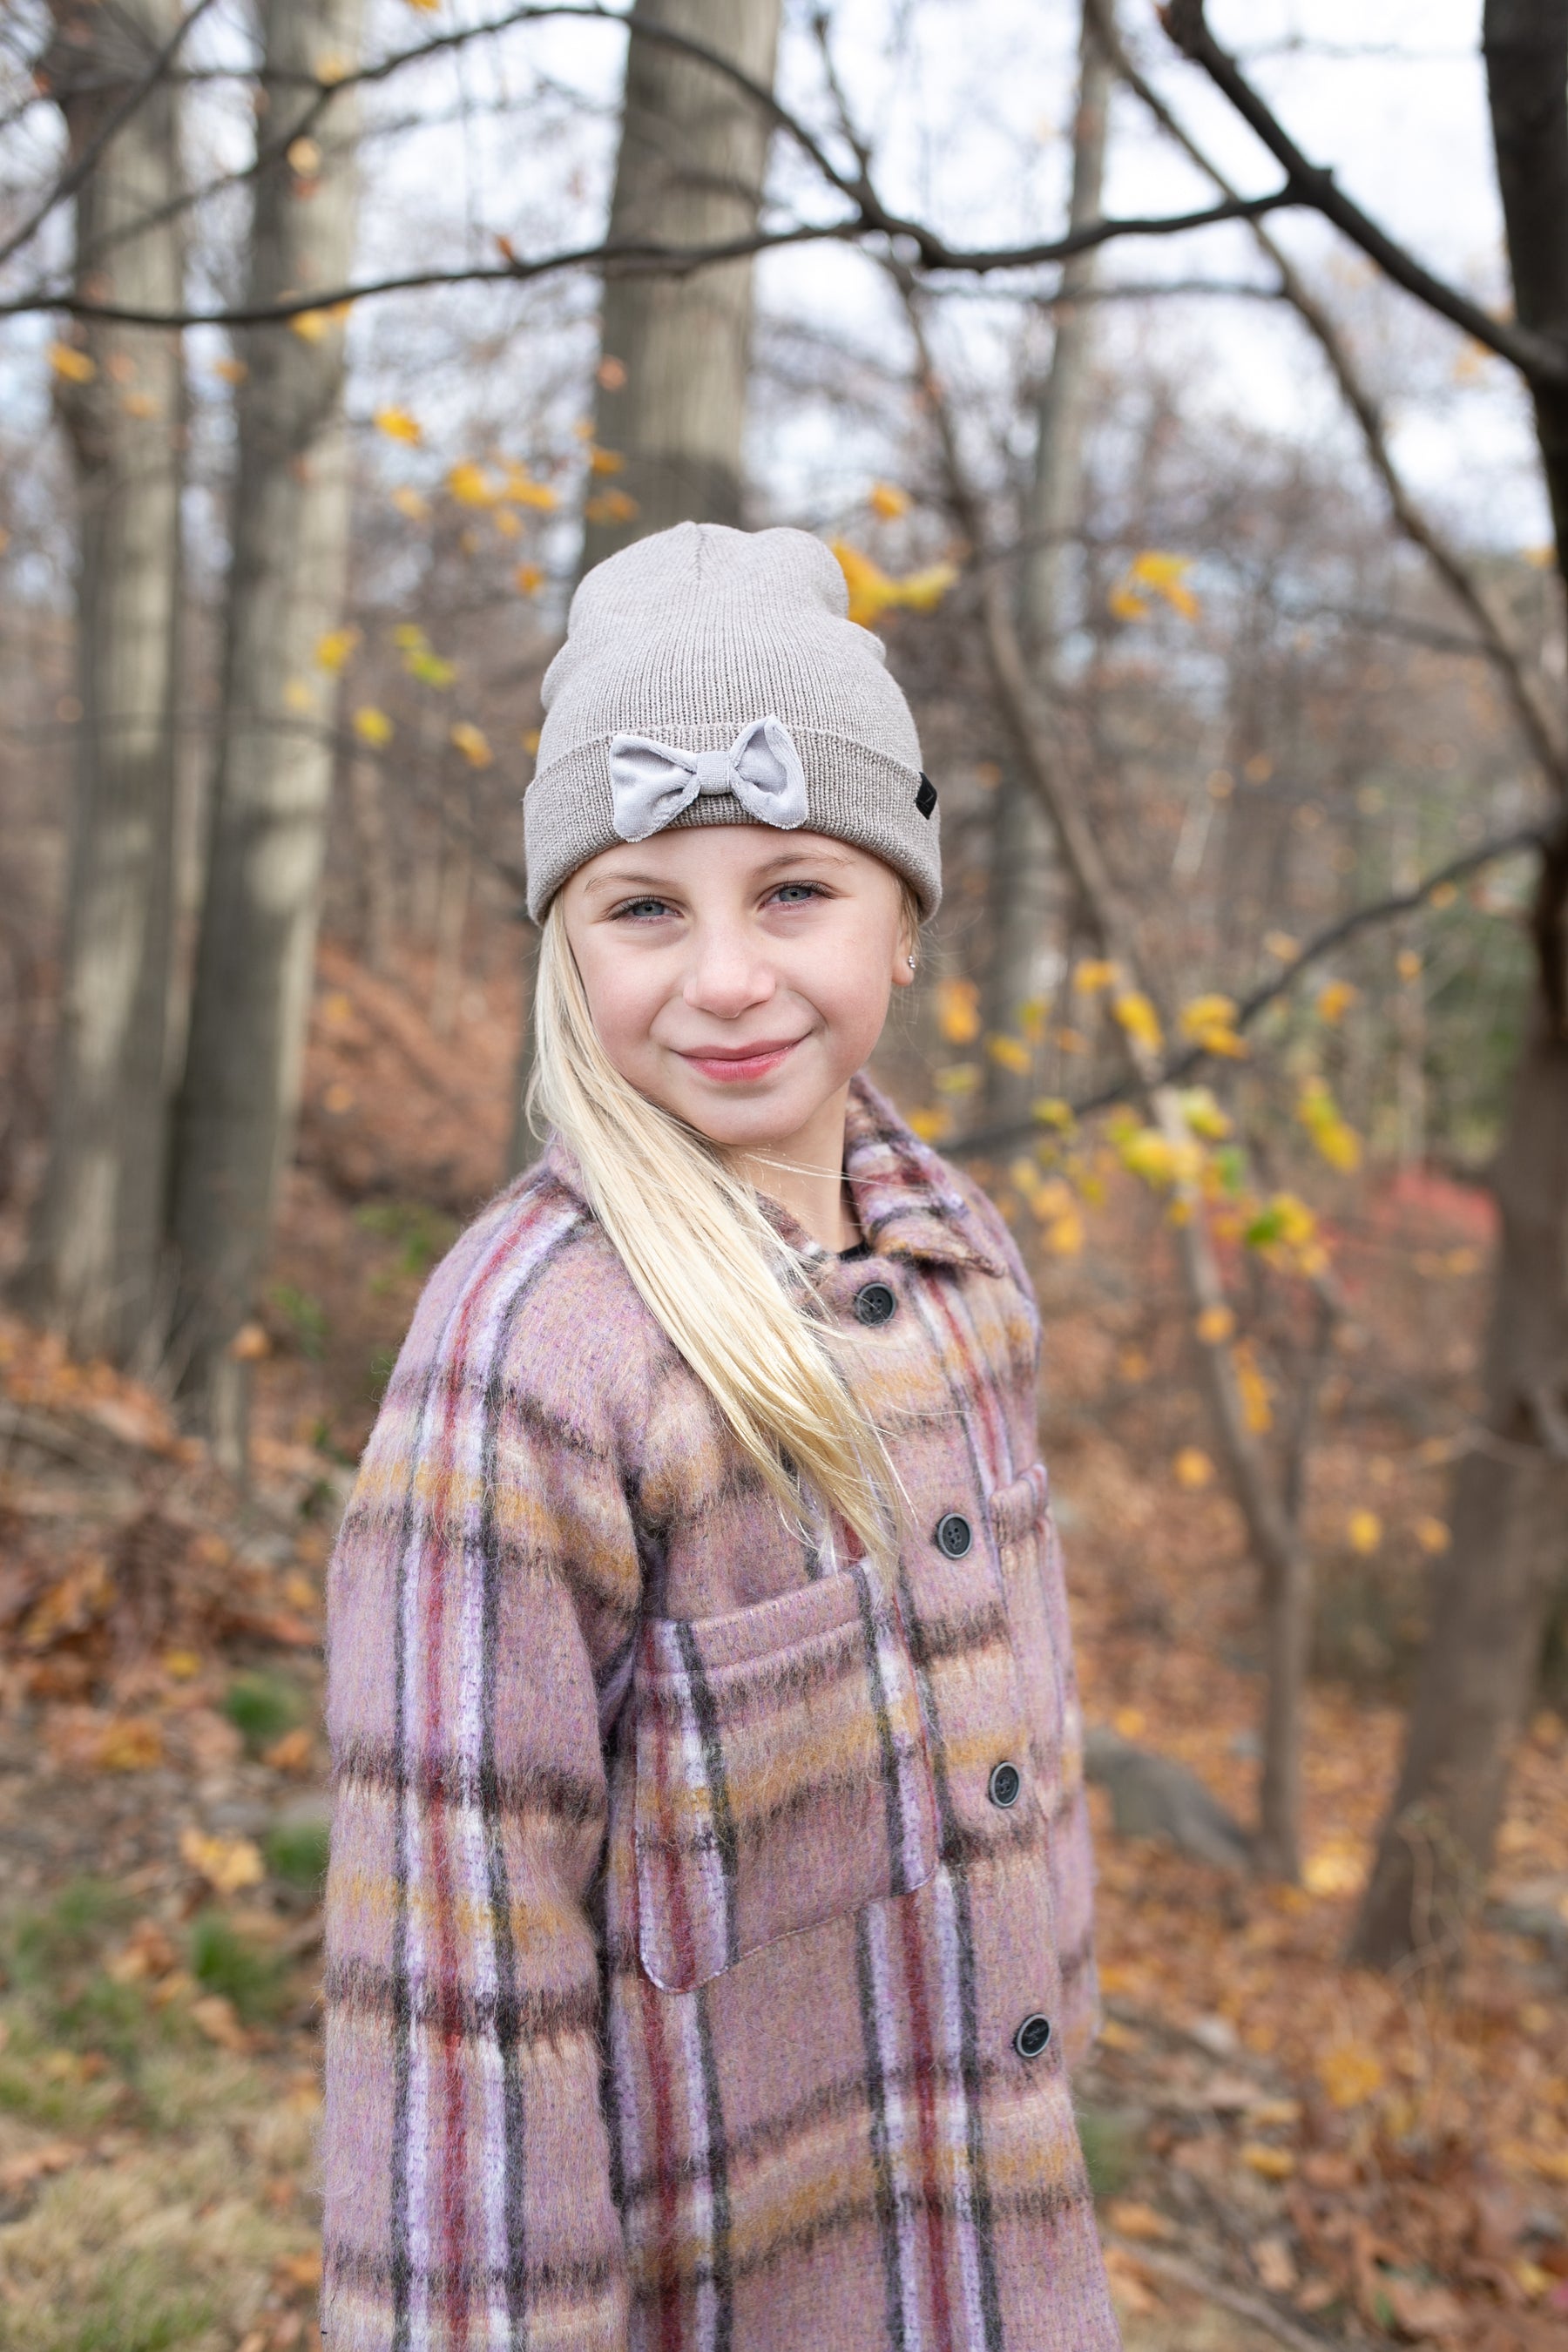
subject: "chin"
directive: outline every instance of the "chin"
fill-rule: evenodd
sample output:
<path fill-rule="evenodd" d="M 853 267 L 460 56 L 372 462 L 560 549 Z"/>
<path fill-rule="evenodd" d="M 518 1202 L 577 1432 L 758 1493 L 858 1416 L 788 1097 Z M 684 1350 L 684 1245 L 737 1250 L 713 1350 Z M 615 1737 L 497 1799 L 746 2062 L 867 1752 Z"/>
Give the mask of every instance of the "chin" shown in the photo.
<path fill-rule="evenodd" d="M 782 1143 L 800 1130 L 811 1115 L 814 1106 L 800 1106 L 787 1100 L 759 1094 L 746 1099 L 704 1094 L 665 1105 L 678 1117 L 713 1143 L 731 1149 L 756 1150 Z"/>

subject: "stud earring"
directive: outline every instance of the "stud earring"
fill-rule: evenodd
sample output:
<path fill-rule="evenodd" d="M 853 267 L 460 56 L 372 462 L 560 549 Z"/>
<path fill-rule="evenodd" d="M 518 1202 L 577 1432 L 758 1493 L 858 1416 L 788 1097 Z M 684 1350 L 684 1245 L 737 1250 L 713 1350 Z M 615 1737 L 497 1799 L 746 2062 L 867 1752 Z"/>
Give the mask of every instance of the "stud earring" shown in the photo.
<path fill-rule="evenodd" d="M 906 959 L 909 970 L 912 975 L 917 969 L 917 961 L 914 954 L 909 954 Z"/>

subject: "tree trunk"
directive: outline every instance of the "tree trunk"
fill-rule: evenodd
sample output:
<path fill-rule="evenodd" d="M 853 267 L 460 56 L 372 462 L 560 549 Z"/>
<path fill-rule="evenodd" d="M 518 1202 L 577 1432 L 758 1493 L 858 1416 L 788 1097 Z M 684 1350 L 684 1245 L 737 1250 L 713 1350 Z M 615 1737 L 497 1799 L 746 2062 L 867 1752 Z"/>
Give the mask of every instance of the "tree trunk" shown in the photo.
<path fill-rule="evenodd" d="M 585 525 L 584 569 L 637 538 L 687 519 L 740 524 L 752 265 L 745 257 L 683 278 L 611 278 L 605 289 L 601 364 L 595 419 L 596 445 L 626 460 L 623 468 L 594 486 L 609 506 Z M 632 37 L 628 44 L 621 140 L 609 228 L 609 238 L 687 245 L 742 238 L 756 229 L 770 123 L 745 94 L 701 62 Z M 638 0 L 632 16 L 700 40 L 771 89 L 781 0 Z M 616 494 L 636 504 L 625 514 Z"/>
<path fill-rule="evenodd" d="M 1069 259 L 1063 271 L 1050 367 L 1038 402 L 1034 470 L 1025 512 L 1026 553 L 1020 584 L 1020 633 L 1037 676 L 1047 683 L 1055 668 L 1057 642 L 1067 625 L 1075 537 L 1081 525 L 1093 333 L 1092 305 L 1075 301 L 1091 288 L 1099 257 L 1092 251 Z M 1021 1004 L 1041 993 L 1042 952 L 1047 943 L 1049 831 L 1037 795 L 1024 775 L 1012 769 L 998 786 L 989 892 L 994 945 L 987 982 L 986 1024 L 994 1034 L 1016 1031 Z M 1079 95 L 1074 124 L 1069 224 L 1075 229 L 1100 215 L 1111 66 L 1086 10 L 1081 27 Z M 986 1118 L 998 1120 L 1020 1114 L 1037 1090 L 1033 1075 L 988 1059 L 984 1099 Z"/>
<path fill-rule="evenodd" d="M 1513 1747 L 1533 1699 L 1549 1608 L 1568 1549 L 1568 1419 L 1561 1402 L 1568 1363 L 1568 1043 L 1538 1002 L 1494 1178 L 1502 1223 L 1487 1368 L 1488 1403 L 1482 1437 L 1456 1473 L 1451 1548 L 1435 1572 L 1430 1623 L 1409 1724 L 1403 1771 L 1350 1951 L 1353 1960 L 1386 1968 L 1415 1952 L 1449 1957 L 1481 1894 L 1502 1807 Z M 1556 868 L 1559 925 L 1568 908 L 1568 856 Z"/>
<path fill-rule="evenodd" d="M 1554 778 L 1566 812 L 1543 862 L 1533 927 L 1538 968 L 1528 1033 L 1493 1180 L 1501 1217 L 1486 1376 L 1487 1406 L 1481 1439 L 1461 1462 L 1455 1480 L 1452 1547 L 1434 1575 L 1431 1622 L 1409 1725 L 1401 1778 L 1350 1948 L 1352 1959 L 1386 1968 L 1420 1952 L 1448 1952 L 1476 1904 L 1490 1859 L 1514 1744 L 1535 1688 L 1551 1600 L 1568 1553 L 1568 784 L 1558 763 Z M 1518 317 L 1521 326 L 1561 336 L 1568 331 L 1568 0 L 1486 0 L 1484 39 L 1494 140 Z M 1559 572 L 1568 567 L 1568 398 L 1558 388 L 1532 386 L 1538 434 L 1556 529 Z"/>
<path fill-rule="evenodd" d="M 231 1467 L 243 1464 L 246 1375 L 229 1346 L 248 1312 L 268 1240 L 278 1178 L 289 1149 L 299 1091 L 332 767 L 330 677 L 314 658 L 318 641 L 340 623 L 346 578 L 349 487 L 343 418 L 343 324 L 316 313 L 299 329 L 258 328 L 245 337 L 220 739 L 215 780 L 210 855 L 184 1079 L 176 1120 L 172 1229 L 178 1255 L 177 1336 L 183 1391 Z M 288 138 L 315 101 L 308 82 L 321 56 L 358 54 L 362 0 L 264 0 L 259 138 L 272 156 L 258 175 L 247 301 L 342 283 L 351 264 L 355 209 L 357 100 L 345 90 L 306 139 Z"/>
<path fill-rule="evenodd" d="M 368 968 L 378 977 L 386 977 L 391 970 L 393 942 L 396 928 L 396 896 L 386 824 L 382 773 L 378 762 L 370 756 L 354 756 L 349 770 L 349 795 L 358 869 L 361 952 Z"/>
<path fill-rule="evenodd" d="M 59 1329 L 75 1350 L 149 1367 L 162 1344 L 161 1262 L 172 910 L 181 493 L 184 438 L 180 336 L 94 323 L 78 346 L 95 371 L 85 383 L 62 377 L 58 404 L 73 453 L 79 520 L 76 599 L 79 724 L 68 898 L 47 1162 L 17 1294 L 26 1308 Z M 157 218 L 181 194 L 175 90 L 164 84 L 147 95 L 107 144 L 76 197 L 76 286 L 103 299 L 164 311 L 180 308 L 184 247 L 178 222 Z M 64 115 L 73 156 L 92 140 L 179 23 L 178 0 L 125 0 L 112 12 L 61 0 L 44 69 Z"/>

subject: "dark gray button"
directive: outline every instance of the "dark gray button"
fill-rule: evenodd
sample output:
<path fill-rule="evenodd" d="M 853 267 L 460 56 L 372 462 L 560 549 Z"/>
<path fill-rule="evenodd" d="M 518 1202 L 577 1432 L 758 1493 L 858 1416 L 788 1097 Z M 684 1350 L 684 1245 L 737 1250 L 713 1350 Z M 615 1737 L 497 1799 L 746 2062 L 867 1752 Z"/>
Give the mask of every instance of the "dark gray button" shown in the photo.
<path fill-rule="evenodd" d="M 973 1542 L 973 1531 L 969 1521 L 961 1514 L 954 1512 L 944 1515 L 938 1522 L 934 1531 L 935 1542 L 942 1553 L 950 1559 L 963 1558 L 970 1551 Z"/>
<path fill-rule="evenodd" d="M 896 1294 L 887 1283 L 877 1281 L 865 1285 L 857 1295 L 853 1309 L 858 1321 L 865 1326 L 879 1326 L 889 1320 L 896 1311 L 898 1304 Z"/>
<path fill-rule="evenodd" d="M 1011 1761 L 1004 1760 L 994 1766 L 989 1777 L 988 1792 L 991 1801 L 999 1808 L 1007 1809 L 1016 1803 L 1021 1790 L 1021 1776 L 1017 1768 Z"/>
<path fill-rule="evenodd" d="M 1023 2059 L 1031 2060 L 1041 2054 L 1048 2045 L 1052 2031 L 1049 2020 L 1042 2013 L 1035 2012 L 1024 2018 L 1014 2037 L 1014 2046 Z"/>

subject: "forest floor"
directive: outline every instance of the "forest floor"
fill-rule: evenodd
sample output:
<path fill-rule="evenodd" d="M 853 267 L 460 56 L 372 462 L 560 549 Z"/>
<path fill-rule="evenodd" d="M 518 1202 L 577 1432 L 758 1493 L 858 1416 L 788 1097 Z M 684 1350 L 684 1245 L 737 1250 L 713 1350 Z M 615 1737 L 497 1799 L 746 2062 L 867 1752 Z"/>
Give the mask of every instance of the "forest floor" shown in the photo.
<path fill-rule="evenodd" d="M 249 1338 L 258 1396 L 251 1485 L 242 1496 L 178 1431 L 159 1397 L 0 1319 L 0 2341 L 16 2352 L 300 2352 L 317 2344 L 320 1890 L 326 1834 L 320 1646 L 322 1574 L 355 1456 L 423 1276 L 494 1178 L 507 1114 L 510 1022 L 500 987 L 469 986 L 450 1036 L 435 1036 L 410 995 L 322 949 L 301 1140 L 263 1317 Z M 1435 1183 L 1365 1202 L 1335 1240 L 1360 1323 L 1314 1454 L 1311 1535 L 1322 1580 L 1306 1747 L 1305 1865 L 1300 1887 L 1266 1885 L 1114 1831 L 1104 1790 L 1095 1789 L 1106 2031 L 1077 2088 L 1128 2352 L 1236 2352 L 1257 2345 L 1401 2345 L 1531 2352 L 1568 2343 L 1568 1725 L 1545 1712 L 1529 1728 L 1512 1783 L 1489 1913 L 1455 1965 L 1394 1982 L 1343 1968 L 1340 1956 L 1398 1752 L 1400 1685 L 1418 1629 L 1421 1569 L 1466 1410 L 1486 1212 L 1471 1196 Z M 1250 1816 L 1260 1687 L 1253 1594 L 1234 1513 L 1191 1460 L 1204 1435 L 1181 1322 L 1142 1203 L 1112 1199 L 1081 1257 L 1040 1266 L 1050 1377 L 1043 1436 L 1067 1542 L 1087 1716 L 1188 1767 L 1241 1819 Z"/>

